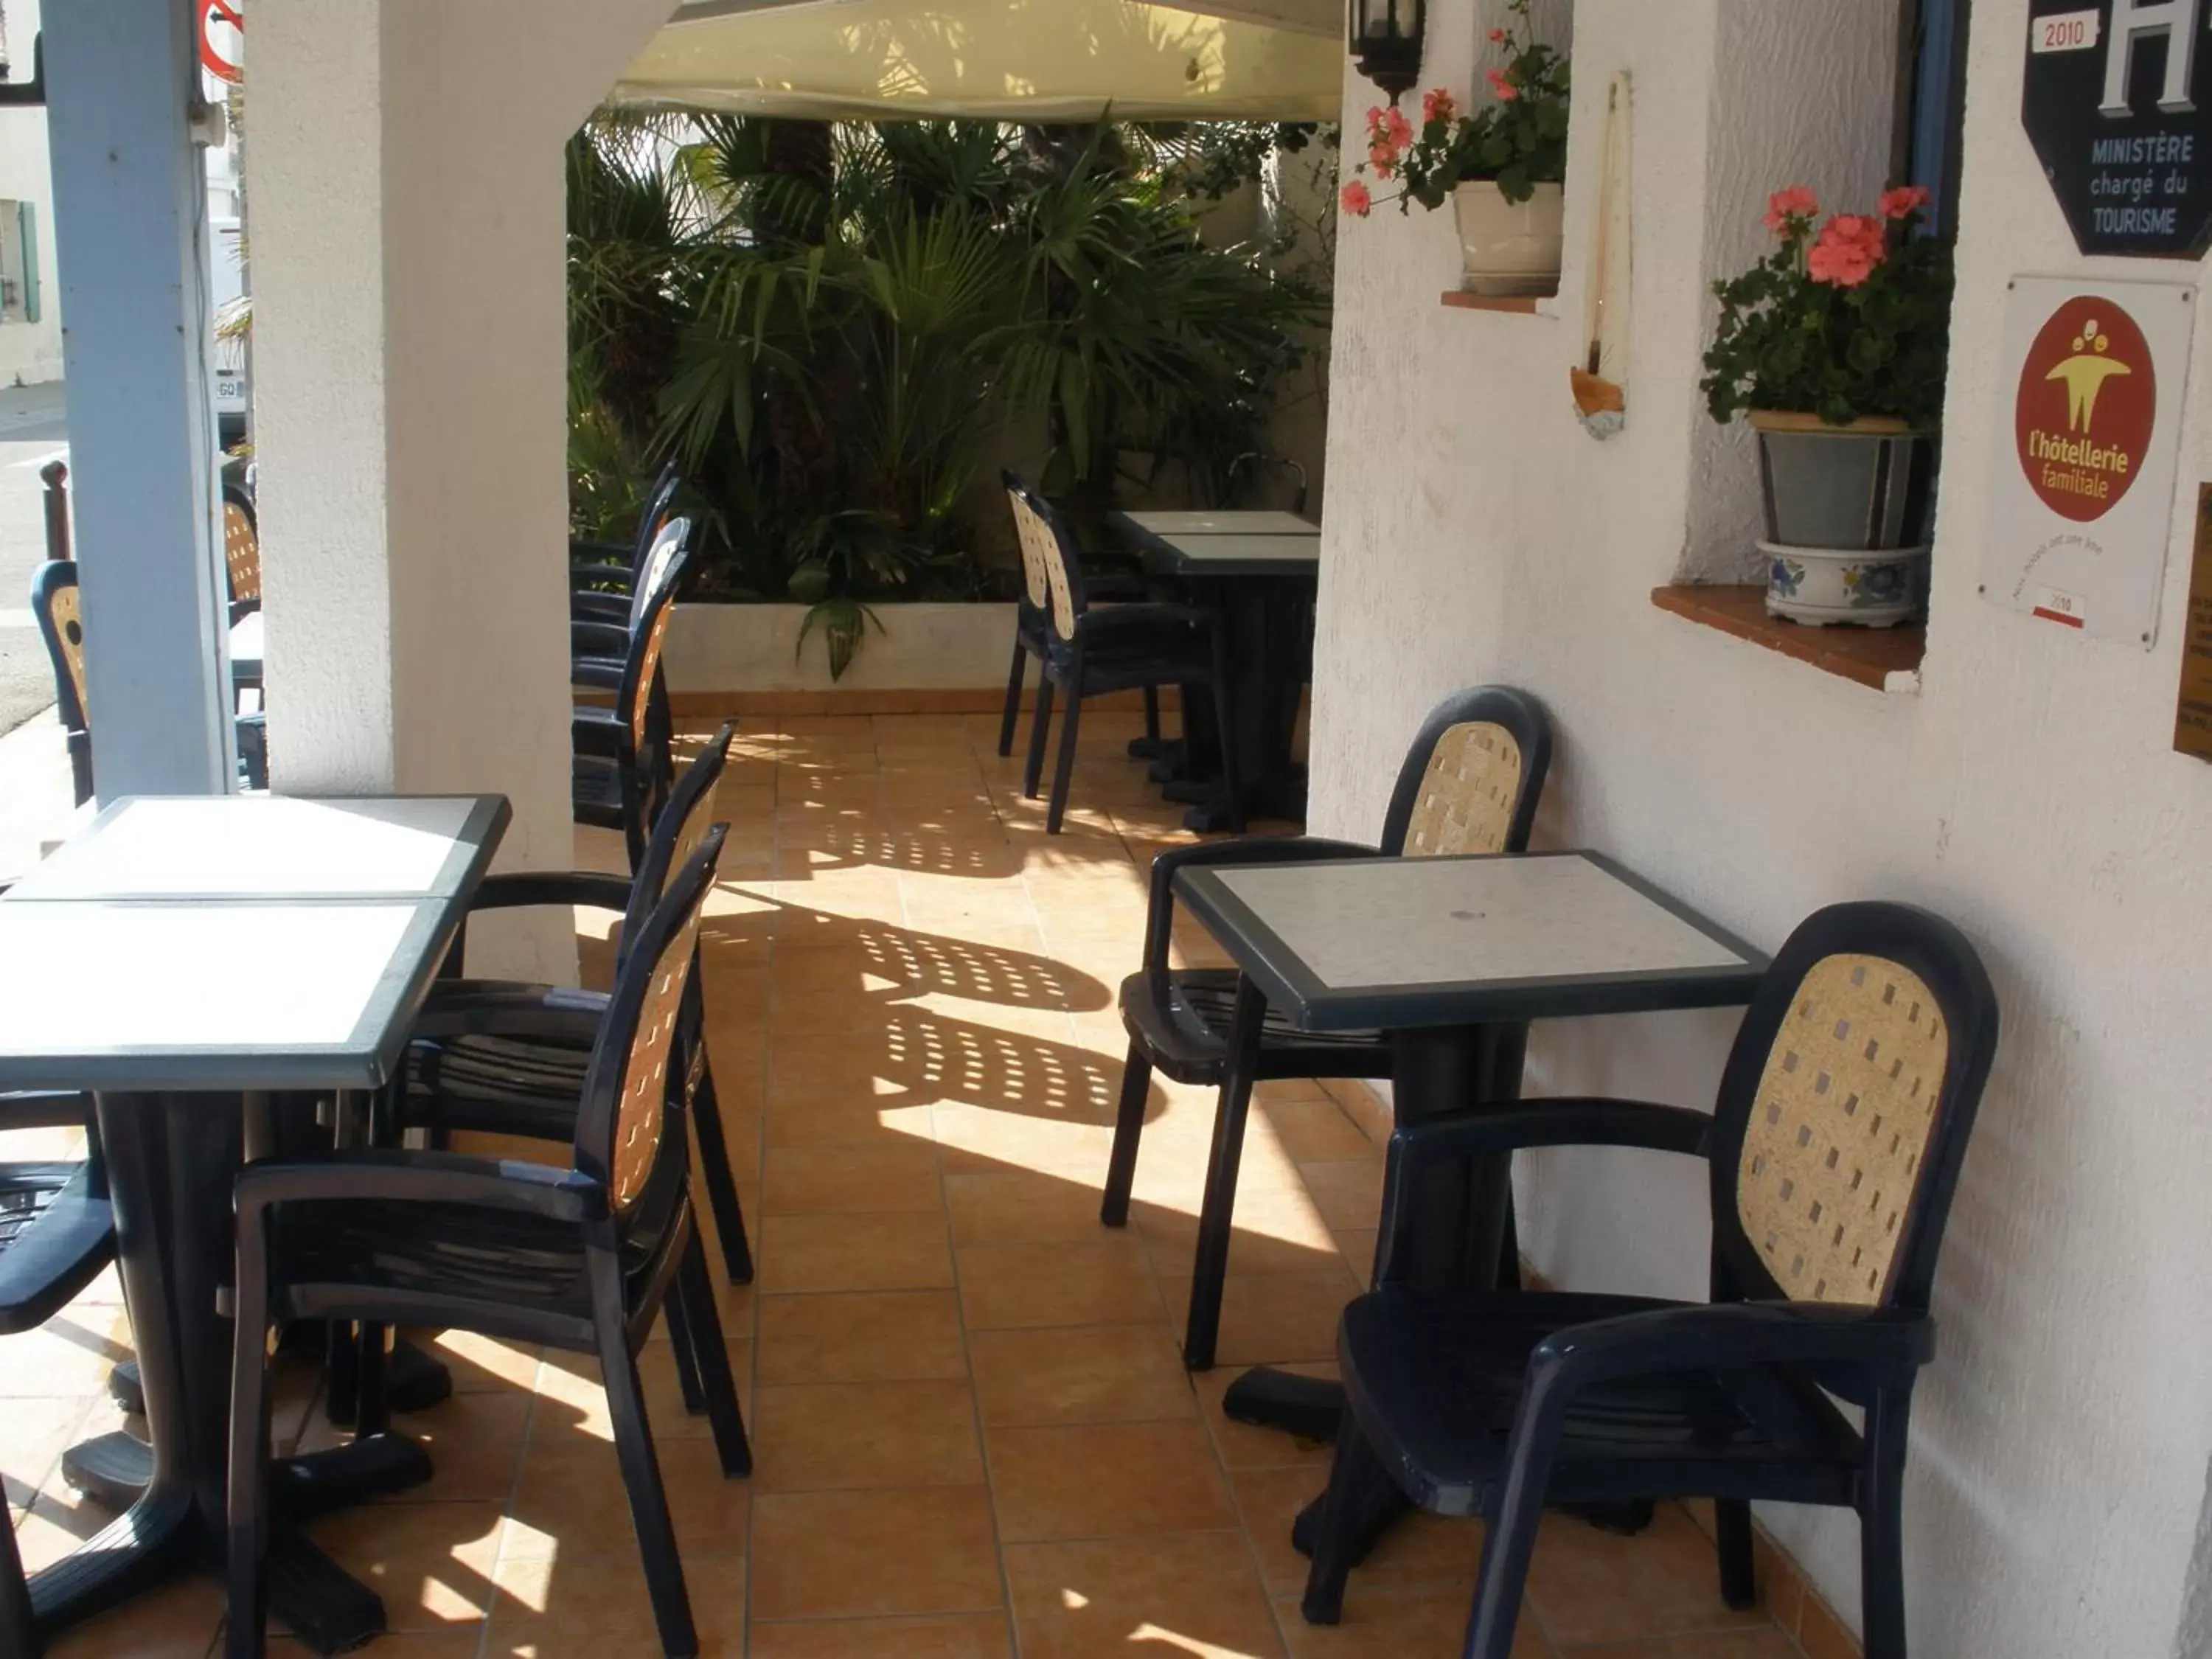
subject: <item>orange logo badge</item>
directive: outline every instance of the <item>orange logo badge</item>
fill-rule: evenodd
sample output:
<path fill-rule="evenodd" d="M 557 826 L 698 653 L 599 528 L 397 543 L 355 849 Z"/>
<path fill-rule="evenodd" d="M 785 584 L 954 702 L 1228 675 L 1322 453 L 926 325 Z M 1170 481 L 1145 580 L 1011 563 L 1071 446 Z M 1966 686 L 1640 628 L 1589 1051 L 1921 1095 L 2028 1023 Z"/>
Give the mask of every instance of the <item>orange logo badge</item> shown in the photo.
<path fill-rule="evenodd" d="M 2045 323 L 2027 351 L 2016 393 L 2015 428 L 2020 465 L 2033 491 L 2052 512 L 2078 523 L 2096 520 L 2117 505 L 2133 484 L 2148 449 L 2155 419 L 2157 383 L 2149 347 L 2139 326 L 2123 307 L 2107 299 L 2084 296 L 2068 300 Z"/>

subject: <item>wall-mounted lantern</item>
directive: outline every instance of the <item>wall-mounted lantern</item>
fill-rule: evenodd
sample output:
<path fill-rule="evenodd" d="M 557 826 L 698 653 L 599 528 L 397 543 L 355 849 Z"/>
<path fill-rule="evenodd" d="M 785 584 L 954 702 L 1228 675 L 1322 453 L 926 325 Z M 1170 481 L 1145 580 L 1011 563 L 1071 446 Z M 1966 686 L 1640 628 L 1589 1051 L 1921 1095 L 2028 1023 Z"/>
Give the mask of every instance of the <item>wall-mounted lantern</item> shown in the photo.
<path fill-rule="evenodd" d="M 1425 29 L 1425 0 L 1349 0 L 1349 48 L 1362 74 L 1390 95 L 1393 105 L 1419 80 Z"/>

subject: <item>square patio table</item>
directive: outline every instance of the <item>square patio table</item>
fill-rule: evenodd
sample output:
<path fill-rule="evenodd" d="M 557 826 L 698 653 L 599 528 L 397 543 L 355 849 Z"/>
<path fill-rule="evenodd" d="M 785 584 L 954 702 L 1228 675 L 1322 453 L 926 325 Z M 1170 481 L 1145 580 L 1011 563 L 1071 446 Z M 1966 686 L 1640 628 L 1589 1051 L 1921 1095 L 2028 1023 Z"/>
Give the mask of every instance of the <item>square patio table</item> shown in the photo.
<path fill-rule="evenodd" d="M 1303 1031 L 1382 1030 L 1394 1047 L 1394 1115 L 1401 1125 L 1474 1104 L 1510 1102 L 1518 1097 L 1527 1023 L 1542 1018 L 1738 1006 L 1749 1002 L 1768 963 L 1765 957 L 1651 884 L 1593 851 L 1430 859 L 1349 859 L 1304 864 L 1188 868 L 1176 874 L 1176 894 L 1237 963 L 1241 975 L 1229 1046 L 1231 1059 L 1271 1004 Z M 1437 1288 L 1497 1282 L 1507 1236 L 1510 1158 L 1476 1158 L 1419 1196 L 1410 1267 L 1413 1282 Z M 1224 1402 L 1232 1417 L 1331 1438 L 1342 1397 L 1336 1386 L 1261 1370 L 1238 1379 Z M 1210 1366 L 1231 1238 L 1226 1224 L 1199 1237 L 1185 1362 Z M 1241 1137 L 1221 1113 L 1207 1181 L 1233 1188 Z"/>
<path fill-rule="evenodd" d="M 311 801 L 277 796 L 118 800 L 0 900 L 0 1087 L 93 1091 L 152 1444 L 143 1495 L 107 1529 L 32 1580 L 39 1626 L 50 1633 L 184 1570 L 221 1570 L 227 1543 L 224 1503 L 231 1338 L 217 1308 L 232 1274 L 232 1189 L 243 1155 L 247 1108 L 271 1092 L 374 1091 L 394 1076 L 414 1018 L 510 817 L 500 796 Z M 378 1437 L 278 1464 L 279 1517 L 270 1537 L 272 1610 L 315 1646 L 337 1652 L 383 1628 L 381 1601 L 315 1550 L 298 1525 L 310 1516 L 428 1477 L 422 1449 L 398 1437 Z"/>
<path fill-rule="evenodd" d="M 1189 582 L 1225 635 L 1232 673 L 1228 702 L 1235 730 L 1224 739 L 1235 745 L 1244 817 L 1300 819 L 1304 813 L 1305 780 L 1292 755 L 1299 697 L 1310 672 L 1312 607 L 1320 570 L 1320 526 L 1285 512 L 1112 513 L 1108 522 L 1156 571 Z M 1212 753 L 1211 701 L 1184 689 L 1184 727 L 1197 741 L 1161 757 L 1152 773 L 1170 799 L 1191 804 L 1186 826 L 1201 831 L 1228 828 L 1236 819 L 1220 777 L 1198 775 L 1192 752 Z"/>

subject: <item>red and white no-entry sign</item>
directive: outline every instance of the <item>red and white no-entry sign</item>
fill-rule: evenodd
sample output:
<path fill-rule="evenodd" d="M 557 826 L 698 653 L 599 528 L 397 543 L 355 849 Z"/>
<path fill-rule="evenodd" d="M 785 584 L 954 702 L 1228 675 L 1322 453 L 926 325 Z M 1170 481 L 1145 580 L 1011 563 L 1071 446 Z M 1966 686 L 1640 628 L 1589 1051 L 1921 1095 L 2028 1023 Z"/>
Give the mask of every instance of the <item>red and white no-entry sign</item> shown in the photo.
<path fill-rule="evenodd" d="M 224 82 L 235 84 L 242 81 L 244 39 L 242 14 L 233 0 L 206 0 L 201 9 L 199 47 L 201 64 L 207 72 Z"/>

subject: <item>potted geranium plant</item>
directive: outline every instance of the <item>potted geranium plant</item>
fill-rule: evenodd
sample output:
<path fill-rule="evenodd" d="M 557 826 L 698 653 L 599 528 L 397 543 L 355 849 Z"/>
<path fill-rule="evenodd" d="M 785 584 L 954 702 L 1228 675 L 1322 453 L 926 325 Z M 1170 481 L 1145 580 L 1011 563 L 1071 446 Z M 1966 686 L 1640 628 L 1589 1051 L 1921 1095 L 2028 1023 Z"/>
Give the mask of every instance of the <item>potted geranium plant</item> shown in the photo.
<path fill-rule="evenodd" d="M 1492 99 L 1474 115 L 1461 114 L 1449 91 L 1439 88 L 1425 94 L 1419 129 L 1395 106 L 1368 112 L 1368 157 L 1354 172 L 1396 184 L 1401 213 L 1417 203 L 1432 210 L 1453 200 L 1462 241 L 1467 287 L 1478 294 L 1555 294 L 1561 262 L 1564 179 L 1569 113 L 1570 69 L 1567 56 L 1534 40 L 1529 25 L 1530 0 L 1508 0 L 1512 26 L 1491 29 L 1489 38 L 1505 60 L 1485 72 Z M 1377 201 L 1363 176 L 1346 184 L 1340 198 L 1345 210 L 1365 217 Z"/>
<path fill-rule="evenodd" d="M 1759 435 L 1771 611 L 1799 620 L 1894 623 L 1912 614 L 1924 583 L 1924 532 L 1947 361 L 1952 272 L 1948 247 L 1916 232 L 1928 192 L 1920 187 L 1894 188 L 1881 197 L 1875 214 L 1821 217 L 1813 191 L 1796 185 L 1771 196 L 1765 223 L 1777 237 L 1776 250 L 1737 277 L 1714 284 L 1722 307 L 1702 386 L 1713 418 L 1724 423 L 1744 413 Z"/>

